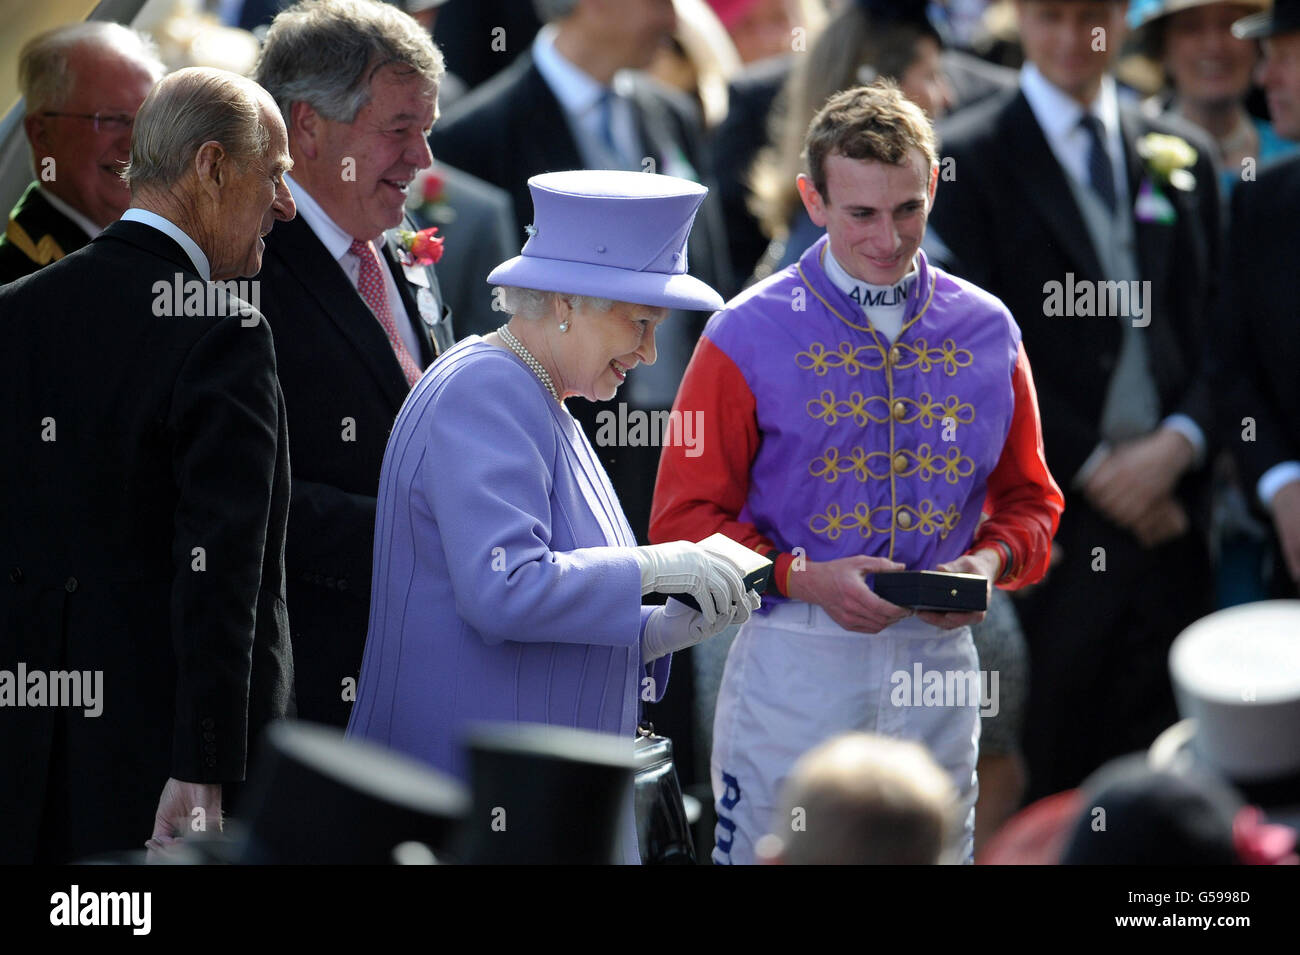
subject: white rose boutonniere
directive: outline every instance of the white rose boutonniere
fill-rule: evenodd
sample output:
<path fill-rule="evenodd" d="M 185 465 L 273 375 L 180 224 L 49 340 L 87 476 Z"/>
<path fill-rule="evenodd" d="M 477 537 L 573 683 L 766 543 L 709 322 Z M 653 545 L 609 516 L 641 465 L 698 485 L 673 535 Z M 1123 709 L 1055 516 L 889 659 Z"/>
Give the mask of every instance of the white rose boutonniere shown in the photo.
<path fill-rule="evenodd" d="M 1153 133 L 1144 136 L 1137 141 L 1136 146 L 1139 155 L 1145 160 L 1148 172 L 1155 180 L 1182 191 L 1192 191 L 1196 185 L 1196 179 L 1189 169 L 1197 161 L 1198 153 L 1186 140 L 1176 136 Z"/>
<path fill-rule="evenodd" d="M 1176 136 L 1151 133 L 1140 138 L 1135 145 L 1138 153 L 1145 163 L 1146 173 L 1141 183 L 1135 205 L 1136 220 L 1147 223 L 1171 224 L 1177 220 L 1177 210 L 1165 193 L 1166 189 L 1190 192 L 1196 187 L 1196 177 L 1188 170 L 1196 161 L 1198 153 L 1186 140 Z"/>

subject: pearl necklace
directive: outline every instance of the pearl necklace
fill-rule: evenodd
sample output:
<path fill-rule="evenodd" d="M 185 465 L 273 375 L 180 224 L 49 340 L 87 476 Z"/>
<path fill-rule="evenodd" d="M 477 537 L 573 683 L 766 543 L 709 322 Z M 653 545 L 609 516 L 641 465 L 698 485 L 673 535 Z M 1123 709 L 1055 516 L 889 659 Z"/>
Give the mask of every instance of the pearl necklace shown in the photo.
<path fill-rule="evenodd" d="M 497 329 L 499 335 L 506 345 L 522 359 L 544 385 L 556 400 L 561 400 L 554 386 L 550 375 L 542 365 L 510 331 L 506 324 Z"/>

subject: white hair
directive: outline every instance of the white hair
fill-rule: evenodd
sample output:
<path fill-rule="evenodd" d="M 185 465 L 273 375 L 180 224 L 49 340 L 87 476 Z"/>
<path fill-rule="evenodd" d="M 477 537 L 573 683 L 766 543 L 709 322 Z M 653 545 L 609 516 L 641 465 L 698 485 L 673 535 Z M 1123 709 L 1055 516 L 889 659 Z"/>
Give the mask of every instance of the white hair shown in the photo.
<path fill-rule="evenodd" d="M 578 294 L 564 293 L 509 286 L 499 286 L 501 293 L 501 306 L 508 314 L 525 319 L 535 319 L 543 317 L 551 311 L 557 298 L 569 301 L 575 311 L 588 311 L 601 312 L 610 310 L 616 302 L 612 299 Z"/>
<path fill-rule="evenodd" d="M 262 118 L 262 106 L 257 94 L 261 92 L 251 81 L 227 71 L 209 68 L 187 68 L 170 74 L 149 93 L 137 114 L 128 167 L 122 174 L 134 194 L 140 187 L 166 188 L 180 181 L 192 167 L 196 153 L 208 141 L 217 141 L 241 169 L 265 155 L 272 135 Z"/>
<path fill-rule="evenodd" d="M 103 21 L 90 21 L 55 28 L 39 34 L 24 45 L 19 56 L 19 84 L 27 115 L 61 107 L 72 94 L 77 81 L 73 52 L 82 49 L 109 51 L 135 62 L 153 74 L 156 81 L 167 72 L 159 57 L 157 48 L 153 41 L 143 34 L 114 23 Z"/>

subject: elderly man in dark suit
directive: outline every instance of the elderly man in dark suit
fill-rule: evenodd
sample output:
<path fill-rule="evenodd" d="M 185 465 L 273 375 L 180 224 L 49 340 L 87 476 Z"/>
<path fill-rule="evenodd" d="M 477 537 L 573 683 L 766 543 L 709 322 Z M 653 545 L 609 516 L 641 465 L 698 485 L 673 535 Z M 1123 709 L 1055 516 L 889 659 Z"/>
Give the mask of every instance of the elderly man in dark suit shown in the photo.
<path fill-rule="evenodd" d="M 80 248 L 128 209 L 131 194 L 119 174 L 129 155 L 132 121 L 142 101 L 165 70 L 149 40 L 133 31 L 109 22 L 88 22 L 52 29 L 26 42 L 19 56 L 19 82 L 25 105 L 24 125 L 36 177 L 13 210 L 0 244 L 0 284 L 8 283 Z"/>
<path fill-rule="evenodd" d="M 304 719 L 344 727 L 349 717 L 368 626 L 376 495 L 387 437 L 410 388 L 439 353 L 454 342 L 433 269 L 405 263 L 397 234 L 411 181 L 432 162 L 426 137 L 437 116 L 437 85 L 444 65 L 426 30 L 397 8 L 367 0 L 327 0 L 288 8 L 273 22 L 254 76 L 276 99 L 286 119 L 294 168 L 291 184 L 300 216 L 270 236 L 261 280 L 262 308 L 272 327 L 294 449 L 287 561 L 299 715 Z"/>
<path fill-rule="evenodd" d="M 1285 598 L 1300 597 L 1300 418 L 1300 310 L 1296 300 L 1294 275 L 1300 207 L 1300 158 L 1289 158 L 1248 177 L 1234 189 L 1222 304 L 1214 331 L 1221 361 L 1216 369 L 1224 442 L 1233 450 L 1247 487 L 1254 490 L 1258 501 L 1271 518 L 1276 544 L 1269 575 L 1272 595 Z M 1300 142 L 1300 0 L 1278 0 L 1271 11 L 1238 21 L 1232 29 L 1240 38 L 1262 38 L 1265 56 L 1260 72 L 1275 129 L 1285 139 Z"/>
<path fill-rule="evenodd" d="M 1181 629 L 1210 609 L 1209 559 L 1204 537 L 1208 484 L 1204 463 L 1213 420 L 1205 331 L 1218 261 L 1218 203 L 1210 150 L 1190 129 L 1147 119 L 1120 103 L 1108 69 L 1124 41 L 1123 0 L 1021 0 L 1017 4 L 1027 61 L 1018 89 L 973 107 L 939 127 L 948 184 L 936 201 L 931 224 L 954 257 L 954 270 L 1003 299 L 1020 325 L 1037 376 L 1048 465 L 1067 493 L 1058 540 L 1060 559 L 1045 583 L 1019 605 L 1031 652 L 1030 700 L 1026 723 L 1031 798 L 1073 786 L 1106 759 L 1146 746 L 1176 716 L 1166 665 L 1168 646 Z"/>
<path fill-rule="evenodd" d="M 283 175 L 290 164 L 284 127 L 272 98 L 250 81 L 223 71 L 190 68 L 165 78 L 144 102 L 137 117 L 129 170 L 132 207 L 88 246 L 0 290 L 0 373 L 7 412 L 0 421 L 1 559 L 7 571 L 0 610 L 0 861 L 63 862 L 107 851 L 165 845 L 184 833 L 219 826 L 224 786 L 244 779 L 250 745 L 265 724 L 289 711 L 292 686 L 283 561 L 289 489 L 286 421 L 270 330 L 251 302 L 236 297 L 226 280 L 258 272 L 266 232 L 295 213 Z"/>

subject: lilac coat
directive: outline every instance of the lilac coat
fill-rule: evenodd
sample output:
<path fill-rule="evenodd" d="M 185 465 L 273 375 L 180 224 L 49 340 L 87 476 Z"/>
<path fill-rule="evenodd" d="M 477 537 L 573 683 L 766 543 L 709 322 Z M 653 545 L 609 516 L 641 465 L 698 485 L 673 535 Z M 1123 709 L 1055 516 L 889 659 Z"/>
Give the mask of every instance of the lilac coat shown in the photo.
<path fill-rule="evenodd" d="M 358 693 L 347 733 L 380 742 L 463 778 L 467 770 L 460 737 L 468 721 L 497 720 L 542 723 L 614 733 L 633 740 L 641 696 L 659 698 L 667 685 L 670 657 L 643 666 L 639 638 L 652 607 L 640 605 L 640 569 L 629 549 L 637 545 L 608 479 L 581 428 L 520 359 L 475 337 L 464 340 L 441 357 L 414 388 L 396 419 L 383 462 L 377 509 L 371 613 Z"/>

